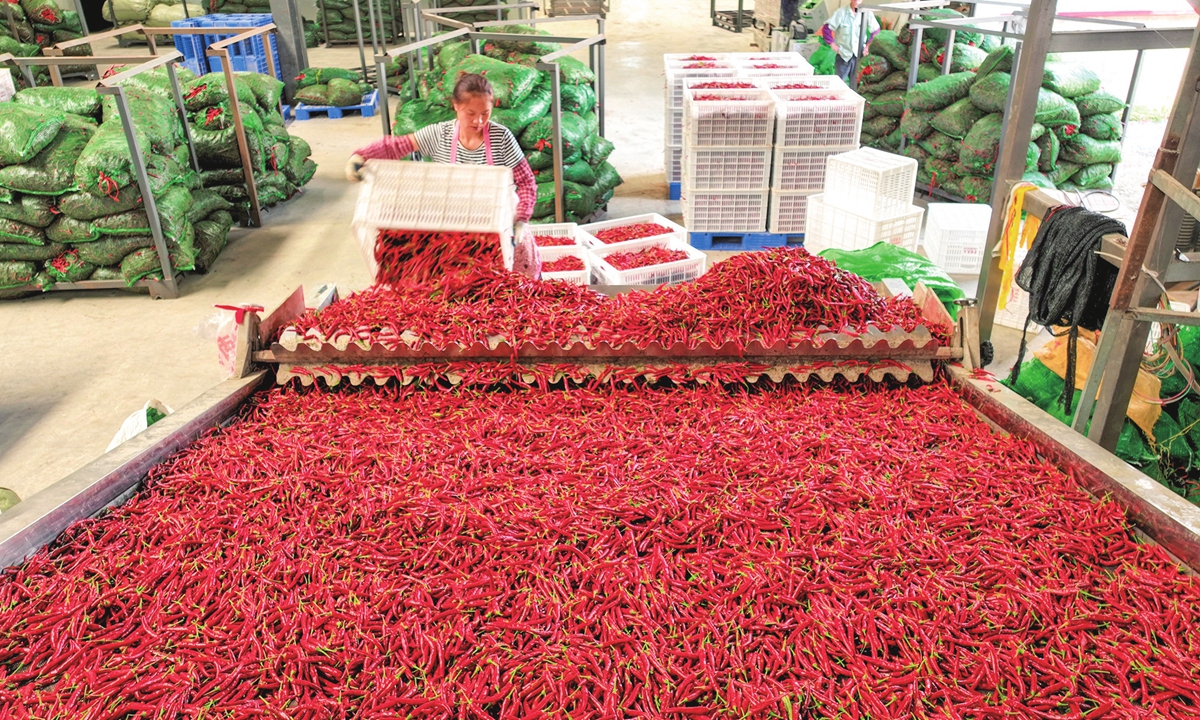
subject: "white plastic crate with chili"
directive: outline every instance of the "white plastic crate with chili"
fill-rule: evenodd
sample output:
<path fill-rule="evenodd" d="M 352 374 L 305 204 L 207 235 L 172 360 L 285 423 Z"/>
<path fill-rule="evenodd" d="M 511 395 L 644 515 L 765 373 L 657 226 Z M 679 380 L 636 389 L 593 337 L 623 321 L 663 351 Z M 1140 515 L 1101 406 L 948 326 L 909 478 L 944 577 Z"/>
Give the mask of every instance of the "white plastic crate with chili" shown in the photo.
<path fill-rule="evenodd" d="M 764 90 L 731 89 L 727 90 L 716 89 L 693 92 L 686 98 L 684 117 L 684 146 L 692 145 L 714 147 L 764 147 L 772 144 L 775 120 L 775 102 L 771 94 Z"/>
<path fill-rule="evenodd" d="M 649 213 L 593 223 L 579 226 L 578 232 L 581 244 L 591 249 L 620 248 L 631 245 L 646 239 L 655 239 L 673 237 L 682 241 L 687 238 L 687 228 L 679 225 L 656 213 Z M 668 232 L 636 239 L 613 243 L 606 243 L 595 236 L 598 232 L 608 229 L 642 224 L 653 224 L 667 228 Z"/>
<path fill-rule="evenodd" d="M 665 71 L 666 81 L 666 108 L 678 109 L 683 107 L 684 80 L 688 78 L 734 78 L 738 70 L 728 63 L 718 62 L 702 62 L 700 63 L 684 63 L 676 67 L 668 66 Z"/>
<path fill-rule="evenodd" d="M 864 99 L 849 89 L 833 87 L 825 90 L 802 89 L 798 90 L 775 90 L 769 91 L 776 101 L 777 129 L 775 144 L 781 147 L 849 146 L 858 144 L 863 119 Z"/>
<path fill-rule="evenodd" d="M 612 285 L 656 285 L 683 282 L 696 279 L 706 272 L 707 255 L 674 236 L 661 236 L 624 243 L 620 247 L 608 246 L 590 249 L 595 277 L 599 284 Z M 653 247 L 657 247 L 684 252 L 687 258 L 675 261 L 626 270 L 619 270 L 608 263 L 606 258 L 617 253 L 641 251 Z"/>
<path fill-rule="evenodd" d="M 547 246 L 538 248 L 543 266 L 541 280 L 557 280 L 584 285 L 590 284 L 592 275 L 592 255 L 584 245 L 570 245 L 568 246 Z M 580 259 L 583 264 L 583 270 L 548 272 L 545 269 L 546 264 L 563 258 L 564 257 L 575 257 Z"/>

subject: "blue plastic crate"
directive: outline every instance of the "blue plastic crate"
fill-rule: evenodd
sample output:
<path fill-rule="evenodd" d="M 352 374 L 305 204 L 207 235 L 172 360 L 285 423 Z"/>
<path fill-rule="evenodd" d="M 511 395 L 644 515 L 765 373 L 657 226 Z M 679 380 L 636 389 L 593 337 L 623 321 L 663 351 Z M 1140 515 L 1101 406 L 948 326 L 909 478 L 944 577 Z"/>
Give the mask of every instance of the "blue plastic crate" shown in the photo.
<path fill-rule="evenodd" d="M 794 247 L 803 246 L 804 234 L 764 233 L 689 233 L 689 242 L 695 249 L 715 251 L 734 251 L 757 250 L 778 247 Z"/>
<path fill-rule="evenodd" d="M 669 182 L 669 200 L 681 200 L 681 182 Z"/>
<path fill-rule="evenodd" d="M 222 71 L 221 59 L 207 57 L 207 48 L 212 44 L 235 36 L 229 33 L 183 36 L 175 36 L 176 49 L 184 56 L 184 65 L 198 73 Z M 268 70 L 266 50 L 261 36 L 229 46 L 228 50 L 234 71 L 266 74 Z M 173 22 L 172 27 L 227 27 L 250 28 L 263 26 L 272 22 L 272 14 L 241 14 L 215 14 Z M 274 60 L 275 76 L 282 80 L 282 73 L 275 35 L 269 35 L 270 51 Z"/>

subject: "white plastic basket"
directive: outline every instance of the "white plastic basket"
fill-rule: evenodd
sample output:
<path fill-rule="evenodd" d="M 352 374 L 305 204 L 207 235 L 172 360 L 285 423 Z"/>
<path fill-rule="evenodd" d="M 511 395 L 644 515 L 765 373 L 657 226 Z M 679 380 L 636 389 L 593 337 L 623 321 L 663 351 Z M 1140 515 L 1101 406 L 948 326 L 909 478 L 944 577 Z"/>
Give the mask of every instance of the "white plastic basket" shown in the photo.
<path fill-rule="evenodd" d="M 928 203 L 928 220 L 923 241 L 927 257 L 950 274 L 976 274 L 981 270 L 988 229 L 991 218 L 991 209 L 989 205 L 949 203 Z"/>
<path fill-rule="evenodd" d="M 685 103 L 684 122 L 684 145 L 716 147 L 762 147 L 772 144 L 775 119 L 774 100 L 769 92 L 759 90 L 710 90 L 692 94 Z M 696 100 L 697 96 L 719 98 L 714 100 Z"/>
<path fill-rule="evenodd" d="M 729 53 L 723 53 L 696 52 L 698 53 L 667 53 L 663 55 L 665 65 L 670 66 L 674 64 L 687 63 L 702 61 L 700 58 L 711 58 L 717 62 L 729 62 Z"/>
<path fill-rule="evenodd" d="M 665 127 L 664 132 L 665 144 L 669 147 L 681 147 L 683 144 L 683 116 L 684 110 L 681 108 L 677 109 L 667 108 L 665 112 Z"/>
<path fill-rule="evenodd" d="M 683 148 L 666 146 L 664 156 L 664 166 L 667 182 L 682 182 L 682 156 Z"/>
<path fill-rule="evenodd" d="M 372 276 L 376 275 L 375 249 L 379 232 L 385 229 L 400 230 L 495 233 L 500 236 L 505 266 L 511 269 L 513 265 L 512 231 L 516 200 L 511 168 L 500 166 L 453 165 L 387 160 L 370 160 L 366 164 L 352 227 Z"/>
<path fill-rule="evenodd" d="M 695 191 L 685 186 L 682 191 L 682 204 L 685 223 L 689 231 L 696 232 L 757 233 L 765 232 L 768 207 L 768 192 L 741 192 Z"/>
<path fill-rule="evenodd" d="M 855 149 L 854 147 L 820 147 L 816 148 L 779 148 L 775 149 L 771 189 L 776 191 L 814 193 L 822 192 L 826 187 L 826 177 L 827 157 Z"/>
<path fill-rule="evenodd" d="M 682 241 L 686 238 L 687 229 L 655 213 L 650 213 L 594 223 L 579 226 L 580 238 L 583 244 L 592 249 L 618 249 L 626 247 L 635 247 L 637 243 L 643 242 L 650 239 L 663 239 L 673 237 Z M 661 235 L 615 243 L 607 244 L 595 237 L 595 233 L 606 229 L 643 223 L 653 223 L 669 228 L 672 232 Z"/>
<path fill-rule="evenodd" d="M 720 90 L 731 89 L 735 90 L 744 89 L 765 89 L 757 79 L 740 77 L 688 77 L 683 80 L 683 91 L 685 97 L 694 90 L 706 91 L 707 90 Z M 713 83 L 720 84 L 731 84 L 731 83 L 752 85 L 748 88 L 706 88 L 701 86 Z"/>
<path fill-rule="evenodd" d="M 693 248 L 681 239 L 671 236 L 634 241 L 622 247 L 607 247 L 588 250 L 592 254 L 593 268 L 597 283 L 605 285 L 656 285 L 694 280 L 705 273 L 707 258 L 704 253 Z M 634 252 L 655 246 L 685 252 L 688 257 L 679 261 L 629 270 L 619 270 L 608 264 L 604 258 L 618 252 Z"/>
<path fill-rule="evenodd" d="M 581 258 L 585 269 L 578 271 L 550 272 L 542 271 L 541 280 L 558 280 L 577 284 L 586 285 L 591 282 L 592 270 L 592 254 L 584 247 L 579 245 L 559 246 L 539 247 L 539 252 L 543 264 L 569 256 Z"/>
<path fill-rule="evenodd" d="M 842 79 L 835 75 L 824 75 L 820 76 L 796 74 L 791 76 L 775 76 L 752 78 L 751 79 L 765 89 L 772 91 L 779 90 L 788 91 L 787 85 L 798 83 L 802 83 L 813 87 L 809 88 L 797 88 L 797 90 L 812 89 L 827 89 L 848 91 L 850 89 Z"/>
<path fill-rule="evenodd" d="M 729 53 L 726 60 L 739 68 L 751 68 L 757 65 L 772 64 L 794 68 L 807 69 L 810 75 L 813 71 L 812 66 L 799 53 L 787 52 L 744 52 L 740 53 Z"/>
<path fill-rule="evenodd" d="M 775 98 L 778 130 L 776 145 L 782 147 L 848 146 L 858 144 L 861 130 L 864 105 L 864 98 L 847 89 L 832 87 L 827 90 L 778 90 L 770 91 Z M 809 94 L 836 94 L 836 99 L 809 100 Z"/>
<path fill-rule="evenodd" d="M 768 225 L 768 231 L 772 233 L 804 233 L 808 209 L 808 202 L 813 193 L 801 192 L 785 192 L 772 190 L 770 200 L 770 207 Z"/>
<path fill-rule="evenodd" d="M 771 172 L 772 147 L 756 148 L 735 147 L 731 148 L 714 148 L 699 146 L 684 147 L 682 169 L 683 185 L 694 191 L 714 190 L 721 191 L 764 191 L 768 188 Z"/>
<path fill-rule="evenodd" d="M 825 185 L 825 203 L 878 219 L 884 219 L 908 212 L 911 205 L 916 181 L 917 161 L 911 158 L 871 148 L 862 148 L 829 157 Z"/>
<path fill-rule="evenodd" d="M 533 224 L 529 225 L 529 229 L 534 236 L 568 237 L 572 239 L 572 244 L 576 246 L 583 246 L 582 236 L 577 223 L 557 223 Z M 570 247 L 568 246 L 539 246 L 539 250 L 544 250 L 549 247 Z"/>
<path fill-rule="evenodd" d="M 910 250 L 916 251 L 924 209 L 912 205 L 909 212 L 889 219 L 877 220 L 825 204 L 821 193 L 809 197 L 805 233 L 805 247 L 814 253 L 829 248 L 848 250 L 863 249 L 882 241 Z"/>
<path fill-rule="evenodd" d="M 738 67 L 738 77 L 759 79 L 766 78 L 774 78 L 802 76 L 811 76 L 814 71 L 810 65 L 800 66 L 779 67 L 775 68 L 764 66 L 772 63 L 769 63 L 757 66 L 751 65 Z"/>
<path fill-rule="evenodd" d="M 708 68 L 692 68 L 685 66 L 677 68 L 667 68 L 666 73 L 666 92 L 667 108 L 683 108 L 683 83 L 686 78 L 709 78 L 713 79 L 724 78 L 732 79 L 736 74 L 736 69 L 728 64 L 716 63 L 718 67 Z"/>

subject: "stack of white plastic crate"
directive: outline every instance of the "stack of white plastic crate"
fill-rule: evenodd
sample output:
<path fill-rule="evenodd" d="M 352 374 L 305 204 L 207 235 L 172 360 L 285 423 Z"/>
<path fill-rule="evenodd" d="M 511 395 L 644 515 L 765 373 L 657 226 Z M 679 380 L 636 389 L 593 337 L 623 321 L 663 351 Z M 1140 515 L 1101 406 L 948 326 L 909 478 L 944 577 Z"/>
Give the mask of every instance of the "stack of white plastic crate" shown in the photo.
<path fill-rule="evenodd" d="M 915 252 L 917 247 L 924 210 L 912 204 L 917 166 L 916 160 L 869 148 L 863 148 L 828 157 L 824 193 L 810 196 L 805 227 L 805 247 L 812 252 L 833 248 L 848 250 L 864 249 L 882 240 Z"/>
<path fill-rule="evenodd" d="M 685 95 L 683 143 L 682 204 L 685 224 L 691 233 L 760 233 L 765 232 L 775 116 L 773 97 L 765 89 L 690 89 Z"/>
<path fill-rule="evenodd" d="M 685 81 L 692 78 L 707 79 L 733 78 L 737 70 L 728 59 L 728 55 L 719 53 L 694 53 L 690 54 L 664 54 L 666 83 L 665 104 L 665 147 L 664 164 L 668 184 L 681 182 L 682 141 L 684 86 Z"/>
<path fill-rule="evenodd" d="M 836 76 L 814 76 L 806 78 L 766 78 L 761 82 L 775 97 L 777 115 L 769 229 L 773 233 L 804 233 L 810 197 L 824 190 L 828 157 L 857 149 L 865 101 Z"/>

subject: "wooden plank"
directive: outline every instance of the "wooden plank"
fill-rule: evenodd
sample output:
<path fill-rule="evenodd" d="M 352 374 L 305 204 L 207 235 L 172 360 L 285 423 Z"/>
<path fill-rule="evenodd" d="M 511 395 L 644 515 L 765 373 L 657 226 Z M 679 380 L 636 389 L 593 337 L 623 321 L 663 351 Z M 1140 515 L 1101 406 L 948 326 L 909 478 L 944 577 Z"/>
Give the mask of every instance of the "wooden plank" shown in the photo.
<path fill-rule="evenodd" d="M 1188 214 L 1194 218 L 1200 219 L 1200 198 L 1175 178 L 1162 170 L 1156 169 L 1151 172 L 1150 181 L 1169 198 L 1178 205 Z"/>
<path fill-rule="evenodd" d="M 953 366 L 947 369 L 950 381 L 969 403 L 1014 436 L 1030 441 L 1040 453 L 1099 498 L 1111 498 L 1127 511 L 1129 520 L 1193 570 L 1200 571 L 1200 509 L 1085 438 L 998 382 L 973 379 L 965 369 Z"/>

